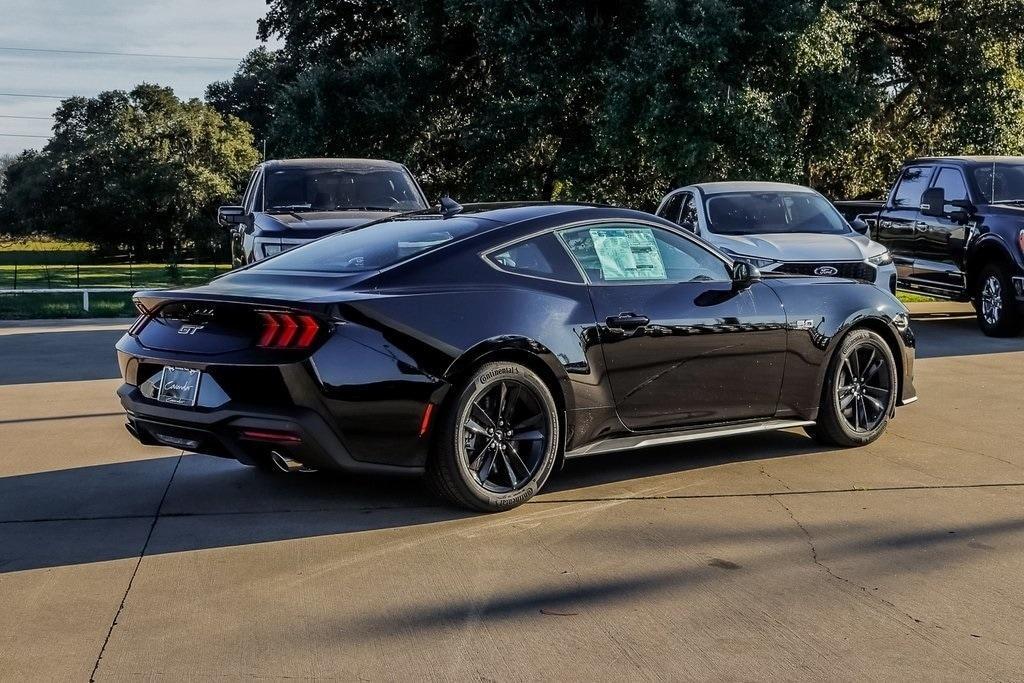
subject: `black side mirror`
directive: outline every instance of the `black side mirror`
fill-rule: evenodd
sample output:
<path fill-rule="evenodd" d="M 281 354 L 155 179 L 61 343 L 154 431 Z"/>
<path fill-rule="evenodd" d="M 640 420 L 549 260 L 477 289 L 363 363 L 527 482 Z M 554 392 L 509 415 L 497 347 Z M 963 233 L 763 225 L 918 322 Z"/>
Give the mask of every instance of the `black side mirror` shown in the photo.
<path fill-rule="evenodd" d="M 969 199 L 956 199 L 948 203 L 958 209 L 950 213 L 950 218 L 957 223 L 966 223 L 978 210 Z"/>
<path fill-rule="evenodd" d="M 943 217 L 945 214 L 945 200 L 943 187 L 933 187 L 925 190 L 922 194 L 920 208 L 922 215 L 932 217 Z"/>
<path fill-rule="evenodd" d="M 762 277 L 760 272 L 756 267 L 745 261 L 736 261 L 733 265 L 731 274 L 733 283 L 737 287 L 745 287 L 755 282 L 760 281 Z"/>
<path fill-rule="evenodd" d="M 222 226 L 232 228 L 245 222 L 245 215 L 243 206 L 222 206 L 218 208 L 217 217 L 218 223 Z"/>
<path fill-rule="evenodd" d="M 855 231 L 863 235 L 867 235 L 869 230 L 869 224 L 863 218 L 857 217 L 850 221 L 851 228 Z"/>

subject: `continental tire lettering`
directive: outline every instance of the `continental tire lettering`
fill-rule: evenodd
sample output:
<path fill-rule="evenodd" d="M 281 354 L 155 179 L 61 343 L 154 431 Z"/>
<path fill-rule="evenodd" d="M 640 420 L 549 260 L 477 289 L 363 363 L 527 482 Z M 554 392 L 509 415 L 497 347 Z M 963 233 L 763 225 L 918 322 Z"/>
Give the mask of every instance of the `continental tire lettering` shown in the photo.
<path fill-rule="evenodd" d="M 485 382 L 500 375 L 507 374 L 516 375 L 520 374 L 516 368 L 512 367 L 508 367 L 506 368 L 499 368 L 488 372 L 482 375 L 479 380 L 481 382 Z"/>
<path fill-rule="evenodd" d="M 533 486 L 530 486 L 513 496 L 496 501 L 496 504 L 502 507 L 514 507 L 522 504 L 534 496 L 536 491 L 534 490 Z"/>

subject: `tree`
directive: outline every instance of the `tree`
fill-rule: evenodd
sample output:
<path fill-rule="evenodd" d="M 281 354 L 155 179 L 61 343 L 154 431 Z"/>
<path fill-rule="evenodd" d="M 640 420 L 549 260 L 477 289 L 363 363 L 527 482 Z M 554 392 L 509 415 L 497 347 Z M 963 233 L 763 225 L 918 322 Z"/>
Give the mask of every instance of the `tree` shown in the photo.
<path fill-rule="evenodd" d="M 214 82 L 207 87 L 205 97 L 207 102 L 223 115 L 236 117 L 250 124 L 257 148 L 262 149 L 265 142 L 268 155 L 277 154 L 276 141 L 271 139 L 280 89 L 292 79 L 292 71 L 287 61 L 278 53 L 260 47 L 252 51 L 243 59 L 231 80 Z"/>
<path fill-rule="evenodd" d="M 89 241 L 106 248 L 129 248 L 138 253 L 172 253 L 184 247 L 204 246 L 220 239 L 214 216 L 216 205 L 237 197 L 239 189 L 258 158 L 249 125 L 232 116 L 224 116 L 198 100 L 180 101 L 169 88 L 141 84 L 130 92 L 109 91 L 92 98 L 75 97 L 63 101 L 56 112 L 52 138 L 41 151 L 22 154 L 6 171 L 8 189 L 0 206 L 0 218 L 23 233 L 33 232 Z"/>
<path fill-rule="evenodd" d="M 708 180 L 741 179 L 783 180 L 815 185 L 833 196 L 879 193 L 904 158 L 918 153 L 1024 152 L 1024 37 L 1018 27 L 1024 0 L 377 0 L 269 0 L 260 36 L 282 38 L 284 47 L 273 57 L 261 56 L 275 83 L 256 113 L 229 108 L 261 127 L 272 111 L 266 135 L 282 156 L 384 156 L 408 163 L 435 193 L 446 189 L 463 199 L 588 199 L 650 208 L 669 186 Z M 246 101 L 255 67 L 247 64 L 231 82 L 212 93 L 211 101 Z"/>

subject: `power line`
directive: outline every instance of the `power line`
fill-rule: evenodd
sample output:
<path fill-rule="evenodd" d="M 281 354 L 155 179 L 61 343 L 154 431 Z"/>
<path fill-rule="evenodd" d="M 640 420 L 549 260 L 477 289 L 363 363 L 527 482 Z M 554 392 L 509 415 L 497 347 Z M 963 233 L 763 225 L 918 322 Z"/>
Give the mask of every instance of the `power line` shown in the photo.
<path fill-rule="evenodd" d="M 14 93 L 0 92 L 0 96 L 14 97 L 33 98 L 62 99 L 66 99 L 73 96 L 60 96 L 43 94 L 21 93 Z"/>
<path fill-rule="evenodd" d="M 50 116 L 31 116 L 9 115 L 0 115 L 0 118 L 15 119 L 45 120 L 50 120 L 54 117 Z"/>
<path fill-rule="evenodd" d="M 51 136 L 38 135 L 16 134 L 4 133 L 0 133 L 0 137 L 6 137 L 29 138 L 33 138 L 50 139 Z"/>
<path fill-rule="evenodd" d="M 243 58 L 229 57 L 222 57 L 199 55 L 168 54 L 103 51 L 60 49 L 31 48 L 0 46 L 0 50 L 21 52 L 38 53 L 74 54 L 109 56 L 155 58 L 201 60 L 229 61 L 237 62 Z"/>

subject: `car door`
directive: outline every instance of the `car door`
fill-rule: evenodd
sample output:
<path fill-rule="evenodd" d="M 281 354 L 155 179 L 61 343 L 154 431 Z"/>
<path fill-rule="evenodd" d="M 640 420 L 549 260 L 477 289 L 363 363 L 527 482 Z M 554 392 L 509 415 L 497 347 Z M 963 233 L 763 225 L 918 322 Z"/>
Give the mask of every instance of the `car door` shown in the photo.
<path fill-rule="evenodd" d="M 914 274 L 914 262 L 917 256 L 918 240 L 918 232 L 925 229 L 920 210 L 920 200 L 923 192 L 928 186 L 935 167 L 931 165 L 919 164 L 905 167 L 896 184 L 886 205 L 880 213 L 874 238 L 889 249 L 893 256 L 900 280 L 912 278 Z"/>
<path fill-rule="evenodd" d="M 958 292 L 965 288 L 962 258 L 967 237 L 967 227 L 952 220 L 947 216 L 938 217 L 921 215 L 924 229 L 917 232 L 916 258 L 914 265 L 914 278 L 926 284 Z M 946 203 L 956 200 L 970 199 L 968 189 L 961 169 L 953 166 L 939 166 L 930 186 L 943 188 Z"/>
<path fill-rule="evenodd" d="M 558 232 L 587 277 L 602 346 L 607 380 L 610 384 L 619 417 L 627 428 L 640 431 L 768 417 L 776 412 L 783 374 L 783 359 L 786 347 L 785 314 L 772 288 L 759 282 L 740 288 L 732 282 L 728 263 L 692 237 L 642 222 L 617 222 L 583 225 Z"/>

